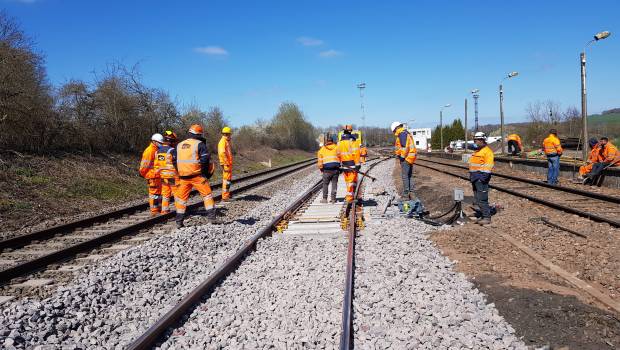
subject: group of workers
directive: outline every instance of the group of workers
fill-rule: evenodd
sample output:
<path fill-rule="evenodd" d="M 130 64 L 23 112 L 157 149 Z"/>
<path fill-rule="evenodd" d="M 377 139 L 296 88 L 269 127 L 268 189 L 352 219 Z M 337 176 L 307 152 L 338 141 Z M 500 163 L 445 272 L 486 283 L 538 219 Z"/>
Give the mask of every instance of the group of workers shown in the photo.
<path fill-rule="evenodd" d="M 202 125 L 194 124 L 188 129 L 188 138 L 180 142 L 173 131 L 168 130 L 161 134 L 157 133 L 152 135 L 150 144 L 143 152 L 139 170 L 141 176 L 147 180 L 150 210 L 152 215 L 166 214 L 170 212 L 170 202 L 173 197 L 176 210 L 176 223 L 178 228 L 183 227 L 190 193 L 195 188 L 202 197 L 208 220 L 215 223 L 217 219 L 215 205 L 209 181 L 215 171 L 215 164 L 211 160 Z M 222 130 L 222 136 L 218 144 L 218 152 L 219 162 L 222 169 L 222 201 L 230 200 L 231 196 L 232 173 L 233 159 L 231 147 L 231 128 L 225 126 Z"/>
<path fill-rule="evenodd" d="M 339 174 L 343 172 L 346 185 L 345 203 L 353 203 L 355 195 L 358 177 L 358 173 L 362 164 L 366 162 L 367 152 L 366 147 L 361 144 L 361 140 L 354 135 L 352 125 L 345 125 L 339 140 L 336 140 L 334 135 L 328 133 L 324 136 L 323 145 L 317 153 L 317 161 L 319 170 L 322 172 L 322 198 L 321 203 L 328 203 L 328 194 L 330 194 L 329 203 L 336 203 L 337 186 Z M 328 191 L 331 183 L 331 192 Z"/>

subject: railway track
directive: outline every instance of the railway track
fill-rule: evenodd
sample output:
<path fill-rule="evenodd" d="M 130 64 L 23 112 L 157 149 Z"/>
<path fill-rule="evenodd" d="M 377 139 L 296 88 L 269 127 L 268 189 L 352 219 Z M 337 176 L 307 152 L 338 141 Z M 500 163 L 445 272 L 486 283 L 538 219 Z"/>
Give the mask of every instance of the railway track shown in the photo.
<path fill-rule="evenodd" d="M 499 172 L 494 172 L 490 187 L 497 190 L 516 196 L 559 210 L 580 216 L 591 220 L 607 223 L 615 227 L 620 227 L 620 222 L 617 218 L 620 214 L 620 198 L 608 195 L 562 186 L 555 186 L 539 181 L 514 176 Z M 416 165 L 469 181 L 467 166 L 453 163 L 417 158 Z"/>
<path fill-rule="evenodd" d="M 148 204 L 141 204 L 130 207 L 26 234 L 0 241 L 0 267 L 0 284 L 7 284 L 13 279 L 44 269 L 50 265 L 74 258 L 79 254 L 88 252 L 107 244 L 117 241 L 124 237 L 138 234 L 142 231 L 164 223 L 175 217 L 174 211 L 168 214 L 152 217 L 148 209 Z M 236 187 L 231 193 L 239 193 L 265 184 L 313 164 L 315 159 L 309 159 L 276 168 L 240 177 L 234 180 Z M 194 197 L 188 207 L 190 210 L 198 208 L 203 204 L 199 198 Z M 121 250 L 131 246 L 122 244 L 109 248 Z M 134 237 L 135 244 L 149 237 Z M 220 189 L 221 183 L 212 185 L 213 190 Z M 221 193 L 213 196 L 216 201 L 221 199 Z"/>
<path fill-rule="evenodd" d="M 165 341 L 167 337 L 175 333 L 170 330 L 179 326 L 196 307 L 198 303 L 204 303 L 211 297 L 215 287 L 219 285 L 237 270 L 242 261 L 256 249 L 257 242 L 277 231 L 281 233 L 278 237 L 300 237 L 309 236 L 319 239 L 342 239 L 342 226 L 348 225 L 349 250 L 353 249 L 357 223 L 360 218 L 360 206 L 355 204 L 351 207 L 347 220 L 341 220 L 347 206 L 341 203 L 327 205 L 318 203 L 320 198 L 316 195 L 321 191 L 321 180 L 312 186 L 282 212 L 271 220 L 266 226 L 249 238 L 237 252 L 228 258 L 226 262 L 188 294 L 128 347 L 133 350 L 140 349 L 150 349 Z M 351 320 L 353 267 L 352 260 L 347 262 L 346 271 L 345 294 L 343 300 L 343 322 L 341 339 L 351 339 Z M 339 187 L 339 194 L 344 195 L 344 184 L 341 180 Z M 357 198 L 361 198 L 361 180 L 356 193 Z M 331 270 L 331 266 L 327 266 L 327 270 Z"/>

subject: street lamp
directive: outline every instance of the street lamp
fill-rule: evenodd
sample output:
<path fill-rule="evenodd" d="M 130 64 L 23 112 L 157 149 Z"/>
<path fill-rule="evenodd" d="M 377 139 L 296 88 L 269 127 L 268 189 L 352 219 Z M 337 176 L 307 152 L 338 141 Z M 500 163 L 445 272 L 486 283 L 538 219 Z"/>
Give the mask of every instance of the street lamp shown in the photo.
<path fill-rule="evenodd" d="M 360 93 L 361 106 L 362 118 L 362 127 L 365 127 L 365 113 L 363 99 L 363 91 L 366 87 L 366 83 L 364 82 L 357 84 L 357 88 L 359 89 Z"/>
<path fill-rule="evenodd" d="M 587 158 L 588 154 L 588 139 L 587 116 L 587 105 L 586 82 L 586 49 L 591 43 L 607 38 L 612 34 L 608 31 L 604 31 L 596 34 L 593 39 L 587 42 L 583 50 L 580 55 L 581 77 L 581 102 L 582 125 L 583 143 L 582 155 L 584 162 Z"/>
<path fill-rule="evenodd" d="M 474 97 L 475 117 L 475 131 L 478 131 L 479 126 L 478 111 L 478 98 L 480 97 L 479 93 L 479 89 L 473 89 L 471 92 L 473 99 Z"/>
<path fill-rule="evenodd" d="M 501 145 L 501 154 L 504 154 L 504 122 L 503 101 L 503 81 L 518 76 L 519 72 L 513 71 L 503 78 L 502 81 L 499 86 L 500 109 L 500 123 Z"/>
<path fill-rule="evenodd" d="M 444 108 L 447 108 L 451 106 L 451 104 L 446 104 L 440 108 L 440 149 L 443 150 L 443 120 L 442 113 Z"/>

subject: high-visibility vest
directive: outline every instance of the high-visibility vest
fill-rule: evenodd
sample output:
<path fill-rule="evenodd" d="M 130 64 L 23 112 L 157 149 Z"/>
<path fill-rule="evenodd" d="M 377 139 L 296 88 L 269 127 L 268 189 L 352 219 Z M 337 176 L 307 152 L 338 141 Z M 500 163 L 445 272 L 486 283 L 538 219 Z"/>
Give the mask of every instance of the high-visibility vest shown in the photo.
<path fill-rule="evenodd" d="M 618 151 L 616 147 L 608 141 L 607 143 L 602 150 L 601 155 L 601 160 L 602 162 L 611 163 L 618 160 L 617 158 L 618 156 Z"/>
<path fill-rule="evenodd" d="M 231 148 L 231 144 L 230 140 L 226 137 L 224 136 L 223 135 L 218 144 L 218 155 L 221 167 L 222 166 L 232 166 L 233 160 L 233 158 Z"/>
<path fill-rule="evenodd" d="M 355 140 L 348 138 L 340 140 L 336 146 L 338 157 L 343 166 L 347 167 L 360 165 L 360 151 L 356 144 L 355 145 Z"/>
<path fill-rule="evenodd" d="M 168 145 L 163 145 L 159 147 L 155 157 L 154 166 L 155 170 L 161 178 L 168 179 L 176 177 L 176 170 L 173 165 L 172 152 L 174 148 Z"/>
<path fill-rule="evenodd" d="M 494 166 L 494 154 L 492 150 L 488 146 L 484 146 L 484 147 L 472 154 L 469 160 L 469 172 L 476 172 L 491 173 Z"/>
<path fill-rule="evenodd" d="M 403 128 L 398 128 L 395 133 L 395 154 L 404 159 L 410 164 L 414 163 L 417 157 L 417 150 L 415 146 L 415 143 L 411 134 Z M 400 139 L 400 135 L 405 132 L 407 137 L 406 144 L 402 146 Z"/>
<path fill-rule="evenodd" d="M 508 141 L 516 141 L 520 148 L 522 148 L 522 141 L 519 135 L 517 134 L 510 134 L 507 138 Z"/>
<path fill-rule="evenodd" d="M 147 148 L 143 152 L 140 165 L 139 172 L 141 176 L 147 179 L 151 179 L 158 178 L 158 176 L 154 168 L 154 162 L 156 153 L 158 148 L 155 143 L 151 142 Z"/>
<path fill-rule="evenodd" d="M 544 139 L 543 144 L 543 150 L 546 155 L 561 155 L 563 151 L 559 138 L 558 137 L 550 133 L 548 137 Z"/>
<path fill-rule="evenodd" d="M 177 158 L 176 162 L 179 176 L 185 177 L 199 175 L 201 174 L 202 168 L 200 162 L 200 158 L 198 152 L 198 146 L 202 141 L 195 139 L 190 138 L 183 141 L 177 145 Z"/>
<path fill-rule="evenodd" d="M 365 163 L 367 156 L 367 147 L 363 146 L 361 147 L 360 148 L 360 154 L 361 162 L 364 163 Z"/>
<path fill-rule="evenodd" d="M 330 144 L 322 147 L 317 153 L 317 160 L 319 169 L 332 170 L 340 168 L 340 161 L 338 155 L 337 148 L 335 144 Z"/>

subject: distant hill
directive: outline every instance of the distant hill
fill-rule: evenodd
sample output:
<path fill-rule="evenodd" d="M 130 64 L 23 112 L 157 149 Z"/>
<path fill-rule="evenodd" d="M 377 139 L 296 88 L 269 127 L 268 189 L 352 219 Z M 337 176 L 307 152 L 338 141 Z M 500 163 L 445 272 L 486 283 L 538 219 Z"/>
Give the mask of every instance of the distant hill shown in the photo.
<path fill-rule="evenodd" d="M 594 115 L 589 115 L 588 120 L 589 125 L 593 125 L 601 126 L 605 124 L 609 126 L 616 125 L 620 125 L 620 109 L 614 109 L 618 112 L 612 112 L 606 111 L 599 115 L 600 114 Z"/>

